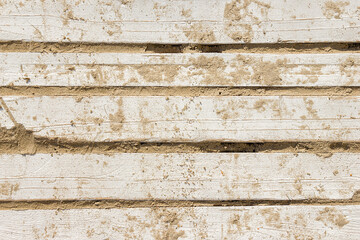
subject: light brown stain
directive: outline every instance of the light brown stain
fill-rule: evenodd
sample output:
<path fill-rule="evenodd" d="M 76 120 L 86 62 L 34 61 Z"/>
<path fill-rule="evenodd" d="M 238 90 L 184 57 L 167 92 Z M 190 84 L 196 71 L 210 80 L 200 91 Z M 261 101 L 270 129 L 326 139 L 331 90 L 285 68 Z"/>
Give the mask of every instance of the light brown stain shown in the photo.
<path fill-rule="evenodd" d="M 127 217 L 130 226 L 126 229 L 126 233 L 125 235 L 126 239 L 137 239 L 142 238 L 141 232 L 149 230 L 152 235 L 153 239 L 166 240 L 175 240 L 186 237 L 185 230 L 178 230 L 182 225 L 182 219 L 185 215 L 192 214 L 190 209 L 184 212 L 180 211 L 163 208 L 151 208 L 151 210 L 144 219 L 128 214 Z M 124 231 L 124 228 L 119 228 L 119 231 Z"/>
<path fill-rule="evenodd" d="M 327 1 L 322 8 L 323 15 L 327 18 L 330 19 L 334 18 L 336 19 L 340 19 L 345 10 L 345 7 L 349 5 L 349 2 L 347 1 Z"/>
<path fill-rule="evenodd" d="M 178 74 L 181 67 L 180 65 L 160 64 L 145 64 L 141 65 L 138 65 L 130 67 L 135 70 L 146 82 L 153 83 L 170 82 L 174 80 Z"/>
<path fill-rule="evenodd" d="M 315 108 L 314 110 L 314 102 L 310 99 L 308 99 L 304 98 L 305 105 L 307 110 L 309 114 L 312 119 L 319 119 L 318 112 Z"/>
<path fill-rule="evenodd" d="M 282 79 L 280 75 L 281 74 L 281 70 L 280 68 L 286 64 L 286 60 L 278 60 L 274 63 L 267 61 L 260 61 L 255 64 L 254 69 L 254 73 L 253 77 L 256 82 L 262 85 L 269 85 L 271 86 L 276 85 L 280 85 L 282 81 Z"/>
<path fill-rule="evenodd" d="M 357 76 L 358 70 L 357 72 L 357 67 L 358 63 L 356 62 L 355 58 L 351 57 L 348 57 L 340 66 L 340 71 L 342 76 L 344 76 L 349 79 L 349 82 L 346 84 L 349 85 L 353 84 L 355 80 L 355 76 Z"/>
<path fill-rule="evenodd" d="M 251 230 L 250 224 L 251 218 L 252 216 L 247 212 L 245 212 L 241 214 L 236 214 L 232 215 L 228 221 L 228 228 L 227 233 L 230 234 L 235 234 L 237 235 L 243 233 L 243 232 Z"/>
<path fill-rule="evenodd" d="M 238 55 L 229 62 L 225 62 L 223 58 L 217 56 L 215 57 L 211 57 L 201 56 L 197 58 L 190 58 L 189 61 L 193 69 L 188 73 L 188 77 L 195 76 L 202 76 L 202 83 L 209 85 L 227 85 L 240 85 L 249 81 L 253 84 L 266 85 L 272 85 L 281 84 L 281 78 L 280 74 L 285 70 L 286 59 L 277 61 L 274 63 L 257 58 L 242 55 Z"/>
<path fill-rule="evenodd" d="M 100 85 L 106 85 L 107 81 L 107 77 L 99 65 L 94 65 L 89 68 L 91 69 L 87 74 L 87 78 L 89 79 L 93 78 L 96 83 Z"/>
<path fill-rule="evenodd" d="M 325 207 L 324 210 L 319 211 L 316 221 L 320 221 L 324 223 L 325 226 L 336 226 L 339 228 L 341 228 L 350 222 L 346 219 L 345 215 L 335 208 L 333 207 Z"/>
<path fill-rule="evenodd" d="M 293 185 L 294 189 L 295 188 L 297 192 L 297 194 L 301 195 L 303 191 L 303 189 L 302 182 L 300 182 L 304 179 L 304 175 L 299 175 L 295 177 L 295 181 Z"/>
<path fill-rule="evenodd" d="M 215 84 L 220 83 L 225 80 L 225 75 L 224 71 L 226 67 L 226 63 L 224 62 L 223 58 L 219 57 L 211 57 L 201 56 L 196 58 L 191 58 L 190 57 L 189 62 L 194 69 L 189 73 L 189 76 L 201 76 L 202 78 L 202 82 L 205 84 Z"/>
<path fill-rule="evenodd" d="M 224 29 L 226 34 L 231 38 L 236 41 L 251 42 L 254 36 L 253 29 L 254 25 L 260 27 L 261 21 L 250 9 L 250 5 L 255 5 L 257 9 L 261 10 L 261 14 L 266 20 L 270 5 L 257 0 L 234 0 L 231 2 L 226 4 L 224 11 L 225 25 Z"/>
<path fill-rule="evenodd" d="M 224 120 L 232 119 L 236 119 L 240 118 L 242 110 L 245 109 L 248 103 L 247 101 L 231 100 L 229 101 L 228 101 L 223 104 L 216 106 L 216 114 L 218 115 Z"/>
<path fill-rule="evenodd" d="M 267 102 L 266 100 L 257 100 L 254 104 L 253 108 L 257 110 L 258 112 L 262 112 L 266 110 L 266 106 Z"/>
<path fill-rule="evenodd" d="M 58 227 L 54 224 L 49 224 L 42 229 L 36 228 L 38 227 L 33 227 L 32 231 L 33 237 L 33 238 L 38 240 L 39 239 L 53 239 L 57 237 L 58 233 Z"/>
<path fill-rule="evenodd" d="M 282 226 L 280 217 L 280 213 L 273 208 L 264 208 L 266 209 L 261 209 L 260 212 L 261 215 L 264 216 L 265 224 L 268 226 L 277 228 L 281 228 Z"/>
<path fill-rule="evenodd" d="M 186 18 L 190 18 L 192 14 L 192 10 L 190 9 L 182 9 L 181 11 L 181 15 Z"/>
<path fill-rule="evenodd" d="M 7 182 L 0 184 L 0 194 L 7 197 L 11 197 L 13 193 L 19 190 L 19 185 L 18 183 L 14 184 Z"/>
<path fill-rule="evenodd" d="M 183 31 L 188 40 L 193 41 L 193 43 L 211 43 L 216 42 L 216 38 L 214 33 L 210 28 L 206 27 L 201 23 L 195 23 L 191 25 L 183 28 L 182 29 Z"/>
<path fill-rule="evenodd" d="M 121 132 L 123 128 L 123 123 L 125 119 L 124 115 L 123 114 L 123 102 L 122 98 L 119 98 L 118 102 L 117 100 L 118 108 L 118 109 L 116 113 L 114 114 L 109 114 L 110 126 L 112 130 L 117 132 Z"/>
<path fill-rule="evenodd" d="M 300 69 L 302 70 L 298 73 L 301 75 L 306 76 L 306 80 L 302 81 L 301 82 L 304 83 L 310 82 L 311 83 L 316 83 L 319 79 L 318 75 L 322 74 L 321 72 L 322 66 L 320 65 L 313 65 L 315 66 L 310 66 Z M 300 83 L 300 79 L 298 82 L 299 83 Z"/>

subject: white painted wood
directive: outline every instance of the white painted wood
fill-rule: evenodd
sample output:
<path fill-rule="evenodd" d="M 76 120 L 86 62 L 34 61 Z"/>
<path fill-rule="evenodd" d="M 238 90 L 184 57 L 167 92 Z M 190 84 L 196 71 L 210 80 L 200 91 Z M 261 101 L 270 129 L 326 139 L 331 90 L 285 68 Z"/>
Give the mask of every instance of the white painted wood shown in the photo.
<path fill-rule="evenodd" d="M 187 54 L 140 54 L 118 53 L 60 53 L 56 54 L 40 53 L 0 53 L 0 85 L 31 86 L 360 86 L 360 54 L 354 53 L 314 54 L 268 54 L 246 53 L 241 54 L 225 53 L 209 53 L 203 54 L 199 53 Z"/>
<path fill-rule="evenodd" d="M 360 40 L 359 28 L 359 1 L 355 0 L 342 1 L 314 0 L 260 0 L 256 1 L 240 0 L 196 0 L 191 1 L 155 0 L 146 1 L 138 0 L 118 0 L 75 1 L 69 0 L 60 1 L 42 0 L 27 1 L 15 0 L 3 0 L 0 5 L 0 41 L 21 40 L 25 41 L 66 42 L 77 42 L 140 43 L 232 43 L 241 42 L 264 43 L 287 42 L 355 42 Z"/>
<path fill-rule="evenodd" d="M 0 200 L 34 200 L 38 199 L 47 200 L 84 199 L 115 199 L 138 200 L 154 199 L 169 200 L 229 200 L 262 199 L 280 200 L 318 198 L 325 199 L 351 199 L 355 192 L 360 189 L 360 153 L 338 153 L 326 158 L 306 153 L 295 154 L 287 153 L 242 153 L 238 154 L 226 153 L 169 154 L 137 153 L 124 153 L 112 155 L 88 154 L 89 155 L 71 154 L 0 155 L 1 166 L 0 171 Z"/>
<path fill-rule="evenodd" d="M 1 118 L 0 124 L 0 128 L 5 128 L 5 129 L 7 128 L 8 129 L 14 126 L 13 122 L 12 122 L 7 113 L 2 107 L 1 102 L 0 103 L 0 120 Z M 0 141 L 2 141 L 1 139 Z"/>
<path fill-rule="evenodd" d="M 50 137 L 59 137 L 69 140 L 104 141 L 132 140 L 141 141 L 203 141 L 207 140 L 230 141 L 312 141 L 320 140 L 339 141 L 358 141 L 360 134 L 360 98 L 356 96 L 340 97 L 317 96 L 313 97 L 285 96 L 271 96 L 187 97 L 133 96 L 115 97 L 105 96 L 83 97 L 42 96 L 38 97 L 26 97 L 8 96 L 3 98 L 17 122 L 24 125 L 26 129 L 34 131 L 35 136 Z"/>
<path fill-rule="evenodd" d="M 0 211 L 0 235 L 2 239 L 14 240 L 49 239 L 274 239 L 322 239 L 357 240 L 360 236 L 358 227 L 360 223 L 360 206 L 355 205 L 347 206 L 266 206 L 244 207 L 209 207 L 147 208 L 97 209 L 49 210 Z"/>

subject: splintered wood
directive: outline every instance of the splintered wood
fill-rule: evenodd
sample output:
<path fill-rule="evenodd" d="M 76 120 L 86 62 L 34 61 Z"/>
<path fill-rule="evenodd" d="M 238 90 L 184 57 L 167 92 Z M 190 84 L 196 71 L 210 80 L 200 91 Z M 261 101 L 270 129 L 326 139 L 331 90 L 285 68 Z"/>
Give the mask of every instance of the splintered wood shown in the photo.
<path fill-rule="evenodd" d="M 71 1 L 33 0 L 0 0 L 0 239 L 228 239 L 360 239 L 360 2 L 356 0 L 176 0 L 115 0 Z"/>

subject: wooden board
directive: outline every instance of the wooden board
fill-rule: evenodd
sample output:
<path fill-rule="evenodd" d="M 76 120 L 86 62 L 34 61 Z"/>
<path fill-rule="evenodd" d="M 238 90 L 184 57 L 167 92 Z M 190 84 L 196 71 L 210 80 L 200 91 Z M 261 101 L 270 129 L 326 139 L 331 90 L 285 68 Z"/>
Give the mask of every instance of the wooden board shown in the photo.
<path fill-rule="evenodd" d="M 237 54 L 233 53 L 216 53 L 154 54 L 106 53 L 89 54 L 85 53 L 60 53 L 56 54 L 38 53 L 0 53 L 0 86 L 10 85 L 19 86 L 315 86 L 360 86 L 360 54 L 352 53 L 318 54 L 272 54 L 250 53 Z"/>
<path fill-rule="evenodd" d="M 225 153 L 168 154 L 138 153 L 125 153 L 112 155 L 90 154 L 85 155 L 73 154 L 0 155 L 1 166 L 0 171 L 0 200 L 25 200 L 108 199 L 143 200 L 151 199 L 172 200 L 235 200 L 262 199 L 281 200 L 318 198 L 323 199 L 351 199 L 355 192 L 360 190 L 360 153 L 338 153 L 326 158 L 306 153 L 295 154 L 287 153 L 243 153 L 237 154 Z"/>
<path fill-rule="evenodd" d="M 5 0 L 0 3 L 0 41 L 7 41 L 21 40 L 26 41 L 55 42 L 95 42 L 118 43 L 239 43 L 247 42 L 256 43 L 295 42 L 356 42 L 360 40 L 359 1 L 355 0 L 344 1 L 312 0 L 260 0 L 256 1 L 236 0 L 199 0 L 193 1 L 153 0 L 149 1 L 135 0 L 128 0 L 114 1 L 110 0 L 80 1 L 66 0 L 62 1 L 40 0 L 29 1 L 13 0 Z"/>
<path fill-rule="evenodd" d="M 334 141 L 359 141 L 360 131 L 360 96 L 340 97 L 320 96 L 310 97 L 275 96 L 183 97 L 128 96 L 122 97 L 99 96 L 95 97 L 60 97 L 55 96 L 27 97 L 8 96 L 3 98 L 15 120 L 29 130 L 34 131 L 35 136 L 50 137 L 60 137 L 68 140 L 97 141 L 117 141 L 122 140 L 175 142 L 180 141 L 259 141 L 315 141 L 319 140 Z"/>
<path fill-rule="evenodd" d="M 360 205 L 348 206 L 275 206 L 237 207 L 159 208 L 115 209 L 90 209 L 52 210 L 0 211 L 0 238 L 9 240 L 32 239 L 315 239 L 325 239 L 356 240 L 360 238 L 359 227 L 360 221 Z"/>

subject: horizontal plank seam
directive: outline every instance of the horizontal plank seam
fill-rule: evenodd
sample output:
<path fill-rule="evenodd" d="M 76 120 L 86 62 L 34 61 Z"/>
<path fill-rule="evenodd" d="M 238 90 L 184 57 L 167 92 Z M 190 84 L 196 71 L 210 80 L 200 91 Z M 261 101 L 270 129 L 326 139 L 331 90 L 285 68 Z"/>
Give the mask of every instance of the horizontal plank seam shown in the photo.
<path fill-rule="evenodd" d="M 345 52 L 351 51 L 360 52 L 360 43 L 352 42 L 339 42 L 309 43 L 264 43 L 260 44 L 252 43 L 228 44 L 149 44 L 145 43 L 141 44 L 119 43 L 106 43 L 100 42 L 96 43 L 84 42 L 54 42 L 8 41 L 0 41 L 0 52 L 46 52 L 53 53 L 76 52 L 94 53 L 107 52 L 111 52 L 142 53 L 146 52 L 151 53 L 179 53 L 196 52 L 205 53 L 238 52 L 277 53 L 297 53 L 301 52 L 318 53 Z"/>
<path fill-rule="evenodd" d="M 227 201 L 219 200 L 124 200 L 110 199 L 74 200 L 34 200 L 0 201 L 0 210 L 32 210 L 39 209 L 43 210 L 60 209 L 94 209 L 139 208 L 168 207 L 219 207 L 242 206 L 274 206 L 287 205 L 285 206 L 294 205 L 359 205 L 360 203 L 359 192 L 356 192 L 353 198 L 349 199 L 334 200 L 330 199 L 313 199 L 291 200 L 269 200 L 265 199 L 235 200 L 225 200 Z"/>
<path fill-rule="evenodd" d="M 122 86 L 104 87 L 98 86 L 90 87 L 84 86 L 78 87 L 56 86 L 0 86 L 0 96 L 187 96 L 191 97 L 200 96 L 360 96 L 360 86 L 350 86 L 342 87 L 338 86 L 326 87 L 281 87 L 275 86 L 263 87 L 259 86 L 245 87 L 230 87 L 216 86 L 212 87 L 206 86 L 171 87 L 153 86 Z"/>
<path fill-rule="evenodd" d="M 25 129 L 23 125 L 17 124 L 14 128 L 8 129 L 4 127 L 0 128 L 0 154 L 24 154 L 47 153 L 79 153 L 83 154 L 90 153 L 167 153 L 181 152 L 186 153 L 212 153 L 231 152 L 235 153 L 248 152 L 280 152 L 303 153 L 313 153 L 326 158 L 337 152 L 360 152 L 360 142 L 334 142 L 328 141 L 292 142 L 288 141 L 260 142 L 224 142 L 214 141 L 192 142 L 151 142 L 129 141 L 96 142 L 92 141 L 74 141 L 63 138 L 51 138 L 35 136 L 32 131 Z"/>

